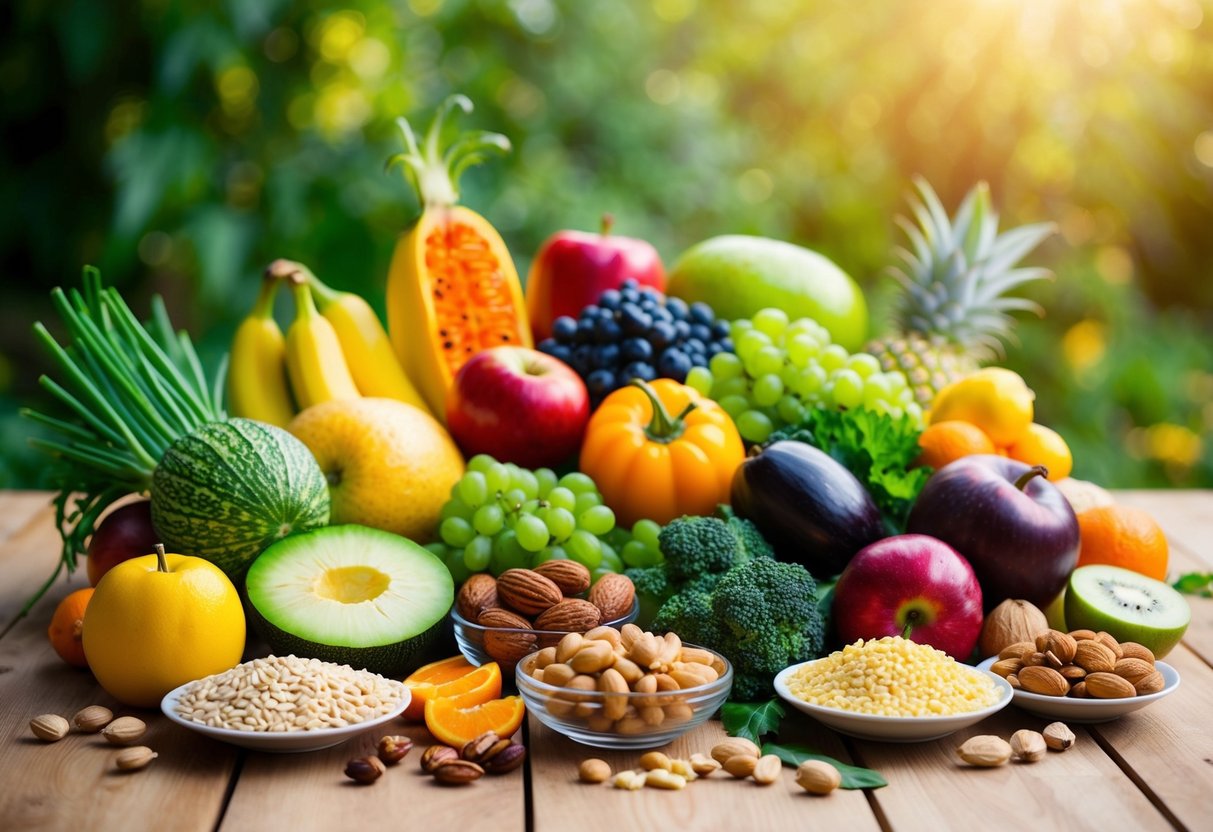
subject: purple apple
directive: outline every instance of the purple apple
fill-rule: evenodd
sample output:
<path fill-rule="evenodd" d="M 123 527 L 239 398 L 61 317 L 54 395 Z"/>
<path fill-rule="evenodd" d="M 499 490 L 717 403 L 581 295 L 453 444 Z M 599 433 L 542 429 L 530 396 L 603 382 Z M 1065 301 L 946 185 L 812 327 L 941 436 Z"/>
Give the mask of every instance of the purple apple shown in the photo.
<path fill-rule="evenodd" d="M 987 611 L 1007 599 L 1025 599 L 1043 610 L 1062 589 L 1078 561 L 1079 531 L 1075 513 L 1061 492 L 1045 478 L 1044 468 L 993 455 L 972 455 L 948 464 L 933 474 L 921 491 L 908 518 L 906 531 L 930 535 L 950 544 L 969 560 L 981 585 Z"/>
<path fill-rule="evenodd" d="M 946 543 L 927 535 L 907 534 L 883 539 L 867 546 L 854 555 L 840 576 L 834 591 L 833 614 L 839 634 L 846 643 L 900 634 L 917 643 L 930 645 L 959 660 L 968 660 L 974 649 L 983 623 L 982 592 L 973 568 L 963 556 Z"/>
<path fill-rule="evenodd" d="M 558 466 L 578 451 L 589 417 L 589 398 L 584 382 L 571 368 L 556 358 L 526 347 L 499 346 L 477 353 L 465 363 L 455 376 L 446 404 L 447 427 L 456 442 L 468 457 L 484 452 L 503 462 L 511 462 L 529 468 Z"/>

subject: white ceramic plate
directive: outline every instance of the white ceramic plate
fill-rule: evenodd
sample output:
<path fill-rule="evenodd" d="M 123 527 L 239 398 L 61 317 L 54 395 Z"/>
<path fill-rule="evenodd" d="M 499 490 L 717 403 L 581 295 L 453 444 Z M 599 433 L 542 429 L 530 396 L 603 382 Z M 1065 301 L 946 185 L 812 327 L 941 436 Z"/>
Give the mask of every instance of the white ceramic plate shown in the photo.
<path fill-rule="evenodd" d="M 791 666 L 780 672 L 774 680 L 776 692 L 789 704 L 838 732 L 861 739 L 903 743 L 929 741 L 941 738 L 974 724 L 999 711 L 1011 702 L 1013 690 L 1008 682 L 987 670 L 982 670 L 997 684 L 998 698 L 996 703 L 982 710 L 958 715 L 927 717 L 891 717 L 854 713 L 807 703 L 792 694 L 788 686 L 788 679 L 801 668 L 815 663 L 811 661 Z"/>
<path fill-rule="evenodd" d="M 1174 668 L 1162 661 L 1156 661 L 1155 666 L 1164 678 L 1164 688 L 1159 692 L 1129 698 L 1104 700 L 1089 698 L 1082 699 L 1048 696 L 1017 689 L 1013 692 L 1013 703 L 1018 707 L 1036 716 L 1076 723 L 1097 723 L 1110 721 L 1137 710 L 1172 693 L 1179 686 L 1180 676 Z M 998 658 L 992 657 L 977 665 L 987 671 Z"/>
<path fill-rule="evenodd" d="M 266 752 L 293 753 L 319 750 L 337 745 L 374 727 L 390 721 L 400 716 L 409 705 L 412 691 L 399 682 L 393 682 L 403 689 L 403 701 L 391 712 L 374 719 L 343 727 L 289 732 L 265 732 L 243 731 L 208 726 L 185 719 L 177 711 L 177 702 L 192 682 L 170 691 L 161 701 L 161 710 L 173 722 L 205 736 L 245 748 Z"/>

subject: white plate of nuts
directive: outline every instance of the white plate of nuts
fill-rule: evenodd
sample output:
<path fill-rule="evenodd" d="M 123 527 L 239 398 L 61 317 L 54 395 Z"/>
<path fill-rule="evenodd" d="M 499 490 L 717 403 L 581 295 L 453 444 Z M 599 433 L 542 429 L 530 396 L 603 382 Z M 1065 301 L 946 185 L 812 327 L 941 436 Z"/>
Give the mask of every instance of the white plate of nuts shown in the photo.
<path fill-rule="evenodd" d="M 371 673 L 313 659 L 271 656 L 240 664 L 230 670 L 188 683 L 169 692 L 161 701 L 161 710 L 173 722 L 203 735 L 248 749 L 284 753 L 307 752 L 331 747 L 400 716 L 411 702 L 411 691 L 400 682 Z"/>
<path fill-rule="evenodd" d="M 1163 688 L 1156 692 L 1109 699 L 1087 698 L 1075 698 L 1068 696 L 1034 693 L 1022 688 L 1014 689 L 1013 704 L 1034 715 L 1074 723 L 1091 724 L 1111 721 L 1141 708 L 1170 694 L 1179 686 L 1180 680 L 1178 672 L 1165 662 L 1155 660 L 1154 667 L 1163 677 Z M 1000 659 L 996 655 L 982 662 L 978 667 L 987 670 Z"/>

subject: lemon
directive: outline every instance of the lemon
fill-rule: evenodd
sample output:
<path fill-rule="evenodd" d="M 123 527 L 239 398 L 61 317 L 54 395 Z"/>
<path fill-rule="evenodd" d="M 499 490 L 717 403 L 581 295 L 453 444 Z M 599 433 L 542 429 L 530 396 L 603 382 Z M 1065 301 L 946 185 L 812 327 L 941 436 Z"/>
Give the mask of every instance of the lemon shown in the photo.
<path fill-rule="evenodd" d="M 111 696 L 130 706 L 155 707 L 170 690 L 191 681 L 230 669 L 241 661 L 245 640 L 245 618 L 238 592 L 222 571 L 207 560 L 175 554 L 141 556 L 119 563 L 107 572 L 96 587 L 85 613 L 82 636 L 85 655 L 96 679 Z"/>
<path fill-rule="evenodd" d="M 332 525 L 351 523 L 392 532 L 423 543 L 432 539 L 451 488 L 464 475 L 464 458 L 446 430 L 429 414 L 397 400 L 380 398 L 331 400 L 303 410 L 287 428 L 311 450 L 329 482 Z"/>
<path fill-rule="evenodd" d="M 1034 415 L 1034 393 L 1017 373 L 1001 367 L 987 367 L 948 385 L 936 395 L 929 417 L 929 424 L 950 420 L 967 421 L 981 428 L 996 446 L 1005 447 L 1014 444 L 1025 432 L 1032 423 Z"/>

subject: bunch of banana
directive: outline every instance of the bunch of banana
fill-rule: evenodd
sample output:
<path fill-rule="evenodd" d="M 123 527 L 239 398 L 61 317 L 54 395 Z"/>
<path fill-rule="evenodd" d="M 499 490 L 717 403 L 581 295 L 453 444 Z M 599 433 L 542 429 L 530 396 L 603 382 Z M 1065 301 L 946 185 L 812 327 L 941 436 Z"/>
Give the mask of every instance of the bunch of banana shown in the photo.
<path fill-rule="evenodd" d="M 238 329 L 231 348 L 228 392 L 231 413 L 285 427 L 298 411 L 322 402 L 361 396 L 394 398 L 431 413 L 398 362 L 385 330 L 370 305 L 356 294 L 334 290 L 321 282 L 306 266 L 287 260 L 276 260 L 266 269 L 263 285 L 254 307 Z M 284 281 L 290 285 L 296 307 L 296 317 L 284 335 L 272 315 L 275 292 Z"/>

